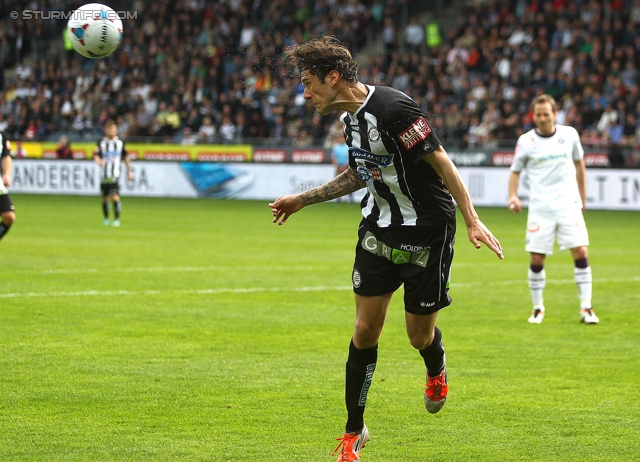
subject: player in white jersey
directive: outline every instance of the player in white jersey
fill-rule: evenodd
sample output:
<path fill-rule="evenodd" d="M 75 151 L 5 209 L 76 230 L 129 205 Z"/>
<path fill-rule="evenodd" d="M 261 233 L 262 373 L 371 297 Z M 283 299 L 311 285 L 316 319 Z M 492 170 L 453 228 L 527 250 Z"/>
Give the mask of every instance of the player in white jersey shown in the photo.
<path fill-rule="evenodd" d="M 420 107 L 407 95 L 389 87 L 367 85 L 357 80 L 357 66 L 349 51 L 333 37 L 319 37 L 287 49 L 287 59 L 299 69 L 305 99 L 313 104 L 320 114 L 341 111 L 346 143 L 349 147 L 349 168 L 322 186 L 304 192 L 278 197 L 271 205 L 274 223 L 284 224 L 292 214 L 309 205 L 338 198 L 366 187 L 367 193 L 361 203 L 362 220 L 359 228 L 352 277 L 356 306 L 356 321 L 350 344 L 345 373 L 345 401 L 347 412 L 345 431 L 334 454 L 339 452 L 338 462 L 360 461 L 360 450 L 367 442 L 370 433 L 364 423 L 364 411 L 378 356 L 378 342 L 392 296 L 403 284 L 406 331 L 411 344 L 420 353 L 426 369 L 425 406 L 428 412 L 436 413 L 444 406 L 448 390 L 445 353 L 440 329 L 436 325 L 438 311 L 451 303 L 449 292 L 449 271 L 453 256 L 456 220 L 455 200 L 464 219 L 469 239 L 478 249 L 483 242 L 502 259 L 502 250 L 499 242 L 479 219 L 463 182 Z"/>
<path fill-rule="evenodd" d="M 11 183 L 12 162 L 10 141 L 6 137 L 4 133 L 0 132 L 0 220 L 0 240 L 9 231 L 15 220 L 15 209 L 7 188 Z"/>
<path fill-rule="evenodd" d="M 110 224 L 109 217 L 109 196 L 113 203 L 114 217 L 113 226 L 120 226 L 120 220 L 121 204 L 119 192 L 119 180 L 122 169 L 122 162 L 125 165 L 129 181 L 133 181 L 133 176 L 129 158 L 124 141 L 118 138 L 118 126 L 114 121 L 110 120 L 105 123 L 105 137 L 98 142 L 93 154 L 95 162 L 100 166 L 100 173 L 103 213 L 104 219 L 103 223 L 107 226 Z"/>
<path fill-rule="evenodd" d="M 580 321 L 589 324 L 597 324 L 599 320 L 592 307 L 592 272 L 588 260 L 589 237 L 583 215 L 586 205 L 586 173 L 583 150 L 578 133 L 573 127 L 555 124 L 556 102 L 550 95 L 540 95 L 530 103 L 536 128 L 520 136 L 517 142 L 509 180 L 509 208 L 514 214 L 522 211 L 522 203 L 517 194 L 521 172 L 526 171 L 528 182 L 529 200 L 525 250 L 531 255 L 528 280 L 533 306 L 532 314 L 527 321 L 540 324 L 545 316 L 543 293 L 546 282 L 546 274 L 544 268 L 546 256 L 552 254 L 554 243 L 557 238 L 560 250 L 570 249 L 574 263 L 574 278 L 577 285 L 580 304 Z"/>

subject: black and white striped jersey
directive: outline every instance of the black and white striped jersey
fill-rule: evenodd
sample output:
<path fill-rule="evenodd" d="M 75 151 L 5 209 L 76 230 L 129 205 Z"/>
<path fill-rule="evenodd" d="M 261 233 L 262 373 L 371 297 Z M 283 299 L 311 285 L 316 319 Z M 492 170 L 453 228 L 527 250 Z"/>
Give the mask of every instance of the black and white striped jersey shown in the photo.
<path fill-rule="evenodd" d="M 423 158 L 442 144 L 416 103 L 404 93 L 389 87 L 366 85 L 369 91 L 367 98 L 359 109 L 352 115 L 346 111 L 340 118 L 344 126 L 345 138 L 349 147 L 349 161 L 351 168 L 356 169 L 360 178 L 366 182 L 368 191 L 361 203 L 363 217 L 372 224 L 380 228 L 403 226 L 427 226 L 455 220 L 455 208 L 451 194 L 433 168 Z"/>
<path fill-rule="evenodd" d="M 0 195 L 7 194 L 8 192 L 1 178 L 4 173 L 1 160 L 3 157 L 11 155 L 11 146 L 10 142 L 6 137 L 4 133 L 0 132 Z"/>
<path fill-rule="evenodd" d="M 0 158 L 3 157 L 11 155 L 11 146 L 10 142 L 6 136 L 3 132 L 0 132 Z"/>
<path fill-rule="evenodd" d="M 97 143 L 94 154 L 100 157 L 103 161 L 103 165 L 101 171 L 101 183 L 117 183 L 120 176 L 122 168 L 122 163 L 125 159 L 127 155 L 126 147 L 124 141 L 116 137 L 112 139 L 109 139 L 105 137 Z"/>

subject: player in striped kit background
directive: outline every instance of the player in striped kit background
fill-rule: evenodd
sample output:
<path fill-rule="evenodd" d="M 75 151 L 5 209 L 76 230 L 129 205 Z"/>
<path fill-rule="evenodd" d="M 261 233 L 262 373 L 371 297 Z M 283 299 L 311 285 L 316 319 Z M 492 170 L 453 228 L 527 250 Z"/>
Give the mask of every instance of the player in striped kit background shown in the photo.
<path fill-rule="evenodd" d="M 120 226 L 121 201 L 119 191 L 119 180 L 122 170 L 122 163 L 125 167 L 129 181 L 133 181 L 133 174 L 131 168 L 130 159 L 127 152 L 125 142 L 118 137 L 118 126 L 114 121 L 110 120 L 105 123 L 104 130 L 105 134 L 104 138 L 98 142 L 93 154 L 94 160 L 100 167 L 100 176 L 101 186 L 103 215 L 104 219 L 103 223 L 107 226 L 110 224 L 109 215 L 109 197 L 113 205 L 113 226 Z"/>
<path fill-rule="evenodd" d="M 11 147 L 10 141 L 6 137 L 4 133 L 0 132 L 0 217 L 0 240 L 9 231 L 15 220 L 15 208 L 13 204 L 7 188 L 11 183 L 12 164 Z"/>

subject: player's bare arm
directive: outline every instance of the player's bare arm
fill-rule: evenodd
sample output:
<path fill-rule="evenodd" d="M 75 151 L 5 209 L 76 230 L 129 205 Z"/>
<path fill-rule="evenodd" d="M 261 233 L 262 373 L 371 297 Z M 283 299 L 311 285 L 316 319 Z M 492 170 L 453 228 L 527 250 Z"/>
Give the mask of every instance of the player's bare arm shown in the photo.
<path fill-rule="evenodd" d="M 5 187 L 10 187 L 11 183 L 11 176 L 12 160 L 11 156 L 6 156 L 2 158 L 2 169 L 3 171 L 2 180 Z"/>
<path fill-rule="evenodd" d="M 586 173 L 586 168 L 585 163 L 583 158 L 579 160 L 574 162 L 576 169 L 576 178 L 578 186 L 579 193 L 582 201 L 582 212 L 584 213 L 587 203 Z"/>
<path fill-rule="evenodd" d="M 330 181 L 316 188 L 304 192 L 300 194 L 302 198 L 304 206 L 327 201 L 352 193 L 362 188 L 366 185 L 357 175 L 352 169 L 347 169 Z"/>
<path fill-rule="evenodd" d="M 127 171 L 127 173 L 129 181 L 133 181 L 133 175 L 131 165 L 131 161 L 128 155 L 125 158 L 125 163 Z"/>
<path fill-rule="evenodd" d="M 477 248 L 481 247 L 480 241 L 488 246 L 500 259 L 504 259 L 502 248 L 499 242 L 488 229 L 480 220 L 472 203 L 467 189 L 455 166 L 450 159 L 442 146 L 441 146 L 425 157 L 425 161 L 429 163 L 443 181 L 456 202 L 464 218 L 470 242 Z"/>
<path fill-rule="evenodd" d="M 514 172 L 510 172 L 508 187 L 509 191 L 509 197 L 508 206 L 509 210 L 513 213 L 519 213 L 522 209 L 522 204 L 517 194 L 517 190 L 520 178 L 520 172 Z"/>
<path fill-rule="evenodd" d="M 339 175 L 325 184 L 313 189 L 297 194 L 278 197 L 274 202 L 269 204 L 273 214 L 273 222 L 282 225 L 286 222 L 289 216 L 306 206 L 331 200 L 354 192 L 362 188 L 366 185 L 357 175 L 353 169 L 347 169 Z"/>
<path fill-rule="evenodd" d="M 99 154 L 99 150 L 97 148 L 95 151 L 94 149 L 93 157 L 94 161 L 100 166 L 102 167 L 103 165 L 102 159 Z"/>

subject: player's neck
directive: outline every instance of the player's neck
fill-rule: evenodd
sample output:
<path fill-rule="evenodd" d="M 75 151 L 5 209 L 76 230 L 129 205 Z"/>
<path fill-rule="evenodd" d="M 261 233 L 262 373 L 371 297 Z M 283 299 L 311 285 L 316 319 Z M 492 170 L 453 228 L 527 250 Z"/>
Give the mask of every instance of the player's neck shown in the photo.
<path fill-rule="evenodd" d="M 551 128 L 546 128 L 542 129 L 538 127 L 535 130 L 537 134 L 544 137 L 548 137 L 554 135 L 556 132 L 556 128 L 555 124 L 550 127 Z"/>
<path fill-rule="evenodd" d="M 353 114 L 360 108 L 366 99 L 368 92 L 367 86 L 360 82 L 355 82 L 357 83 L 345 85 L 344 89 L 341 93 L 341 98 L 333 103 L 332 110 L 343 110 Z"/>

